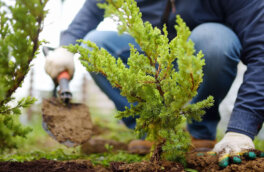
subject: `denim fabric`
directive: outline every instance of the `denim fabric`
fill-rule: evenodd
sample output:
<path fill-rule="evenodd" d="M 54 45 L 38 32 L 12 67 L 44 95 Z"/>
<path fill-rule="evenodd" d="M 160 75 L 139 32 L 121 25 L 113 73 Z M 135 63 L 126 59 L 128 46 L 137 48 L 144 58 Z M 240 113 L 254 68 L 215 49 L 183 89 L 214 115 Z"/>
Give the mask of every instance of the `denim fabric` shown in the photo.
<path fill-rule="evenodd" d="M 263 117 L 257 115 L 242 111 L 233 111 L 228 124 L 227 132 L 236 132 L 247 135 L 248 136 L 252 139 L 254 139 L 254 136 L 258 133 L 262 126 L 263 121 Z"/>

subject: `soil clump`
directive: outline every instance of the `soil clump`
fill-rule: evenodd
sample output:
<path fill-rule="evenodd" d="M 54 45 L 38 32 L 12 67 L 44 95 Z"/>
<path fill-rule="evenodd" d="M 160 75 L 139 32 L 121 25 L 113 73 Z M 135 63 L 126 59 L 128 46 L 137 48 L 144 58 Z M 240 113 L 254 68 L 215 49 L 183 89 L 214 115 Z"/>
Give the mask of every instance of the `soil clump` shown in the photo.
<path fill-rule="evenodd" d="M 216 155 L 210 155 L 205 153 L 201 153 L 193 152 L 194 153 L 189 153 L 187 156 L 187 160 L 188 168 L 190 168 L 198 170 L 200 172 L 235 172 L 233 171 L 240 172 L 264 172 L 264 158 L 257 158 L 254 160 L 249 160 L 244 157 L 240 157 L 242 158 L 242 163 L 240 164 L 231 164 L 225 168 L 223 168 L 219 167 L 218 162 L 218 156 Z"/>
<path fill-rule="evenodd" d="M 57 141 L 68 146 L 76 146 L 81 144 L 85 142 L 91 138 L 93 131 L 93 127 L 89 111 L 87 106 L 83 104 L 71 103 L 68 105 L 63 104 L 61 101 L 55 98 L 49 99 L 43 100 L 42 108 L 43 120 L 45 125 L 47 125 L 43 127 L 48 129 L 51 135 L 56 138 Z"/>

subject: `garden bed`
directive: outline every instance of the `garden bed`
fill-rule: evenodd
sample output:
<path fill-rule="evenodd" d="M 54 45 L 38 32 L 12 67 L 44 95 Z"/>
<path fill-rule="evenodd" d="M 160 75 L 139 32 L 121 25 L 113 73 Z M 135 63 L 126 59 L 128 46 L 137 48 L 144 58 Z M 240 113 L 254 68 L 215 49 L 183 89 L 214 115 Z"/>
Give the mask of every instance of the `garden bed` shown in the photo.
<path fill-rule="evenodd" d="M 110 163 L 110 167 L 106 167 L 101 165 L 94 165 L 88 160 L 80 160 L 60 161 L 42 159 L 38 160 L 24 162 L 0 162 L 0 172 L 18 172 L 16 171 L 25 172 L 48 172 L 63 172 L 67 171 L 76 172 L 149 172 L 153 171 L 158 172 L 181 172 L 185 171 L 183 165 L 175 162 L 164 161 L 157 163 L 152 163 L 148 161 L 137 162 L 133 163 L 115 162 Z M 244 172 L 263 172 L 264 166 L 264 158 L 260 158 L 253 160 L 247 160 L 243 159 L 242 164 L 232 164 L 222 170 L 218 165 L 217 160 L 217 156 L 213 156 L 209 155 L 198 156 L 193 154 L 187 159 L 189 168 L 195 169 L 200 172 L 231 172 L 235 171 Z"/>
<path fill-rule="evenodd" d="M 51 155 L 42 154 L 38 153 L 37 154 L 29 156 L 44 157 L 40 159 L 26 159 L 29 157 L 24 157 L 25 161 L 23 162 L 13 162 L 18 160 L 15 156 L 12 160 L 12 158 L 7 161 L 0 162 L 0 172 L 29 172 L 33 171 L 40 172 L 60 172 L 64 171 L 79 172 L 153 172 L 151 171 L 160 172 L 182 172 L 184 171 L 195 172 L 196 170 L 200 172 L 231 172 L 235 171 L 244 172 L 263 172 L 264 166 L 264 158 L 258 158 L 254 160 L 249 160 L 242 156 L 242 164 L 232 164 L 225 168 L 220 168 L 218 165 L 218 155 L 211 155 L 204 153 L 199 153 L 195 152 L 187 154 L 187 169 L 181 164 L 176 162 L 164 161 L 152 162 L 145 159 L 136 155 L 129 154 L 123 151 L 111 152 L 113 153 L 94 154 L 82 156 L 67 155 L 60 151 L 56 151 Z"/>
<path fill-rule="evenodd" d="M 32 171 L 37 172 L 63 172 L 67 171 L 76 172 L 124 172 L 122 171 L 131 172 L 147 172 L 154 171 L 158 172 L 162 171 L 177 172 L 182 172 L 185 170 L 181 164 L 173 162 L 165 161 L 158 163 L 153 163 L 146 161 L 139 162 L 128 164 L 121 162 L 116 162 L 110 163 L 110 167 L 105 167 L 98 165 L 94 166 L 90 161 L 86 160 L 57 161 L 42 159 L 38 160 L 26 162 L 0 162 L 0 172 L 18 172 L 16 171 L 24 172 L 28 172 Z"/>
<path fill-rule="evenodd" d="M 41 160 L 37 160 L 26 162 L 0 162 L 0 171 L 3 172 L 18 172 L 16 171 L 24 172 L 28 172 L 32 171 L 37 172 L 64 172 L 66 171 L 77 172 L 92 171 L 90 172 L 96 171 L 100 172 L 107 171 L 107 169 L 103 167 L 100 166 L 94 167 L 90 161 L 77 160 L 65 161 L 59 161 L 42 159 Z"/>

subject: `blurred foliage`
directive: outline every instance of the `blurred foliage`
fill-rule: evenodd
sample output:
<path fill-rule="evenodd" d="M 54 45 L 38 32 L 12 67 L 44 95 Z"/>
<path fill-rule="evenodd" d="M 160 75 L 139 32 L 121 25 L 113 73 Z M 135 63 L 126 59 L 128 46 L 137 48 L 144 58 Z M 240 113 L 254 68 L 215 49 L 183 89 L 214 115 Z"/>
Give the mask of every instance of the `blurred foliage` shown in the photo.
<path fill-rule="evenodd" d="M 31 131 L 31 129 L 22 127 L 17 116 L 21 114 L 21 109 L 28 107 L 35 102 L 34 98 L 26 97 L 16 102 L 12 96 L 19 86 L 20 87 L 24 79 L 30 68 L 30 63 L 38 53 L 38 48 L 41 43 L 38 39 L 40 33 L 42 29 L 43 22 L 46 12 L 44 8 L 48 0 L 16 0 L 13 6 L 6 5 L 2 0 L 0 2 L 0 77 L 0 149 L 0 153 L 3 153 L 3 151 L 18 147 L 17 146 L 18 137 L 25 137 L 27 133 Z"/>
<path fill-rule="evenodd" d="M 259 150 L 264 151 L 264 140 L 262 140 L 257 137 L 257 138 L 254 139 L 255 149 Z"/>
<path fill-rule="evenodd" d="M 38 151 L 42 152 L 46 152 L 48 153 L 54 151 L 58 149 L 62 149 L 67 153 L 69 153 L 78 150 L 76 149 L 71 149 L 57 142 L 46 133 L 42 126 L 42 121 L 41 112 L 39 108 L 37 111 L 33 111 L 32 117 L 31 121 L 27 123 L 27 127 L 31 128 L 32 130 L 29 134 L 28 132 L 26 139 L 20 139 L 20 142 L 17 143 L 18 147 L 18 148 L 10 152 L 9 155 L 14 154 L 26 154 L 32 152 Z M 26 117 L 26 114 L 23 114 L 22 117 Z"/>
<path fill-rule="evenodd" d="M 87 45 L 88 49 L 80 45 L 72 45 L 67 48 L 72 52 L 81 54 L 80 60 L 87 70 L 99 73 L 107 78 L 113 87 L 119 88 L 122 96 L 126 97 L 131 106 L 126 108 L 126 110 L 118 113 L 117 117 L 120 118 L 138 115 L 136 130 L 140 138 L 147 134 L 148 139 L 154 141 L 154 147 L 159 144 L 165 142 L 163 149 L 168 158 L 177 160 L 184 158 L 183 153 L 187 151 L 189 139 L 188 140 L 182 129 L 178 128 L 184 121 L 201 120 L 201 116 L 205 113 L 204 109 L 213 106 L 213 99 L 211 96 L 204 100 L 194 104 L 189 104 L 190 100 L 197 94 L 197 89 L 202 81 L 203 75 L 202 67 L 205 65 L 202 52 L 195 54 L 194 43 L 188 39 L 191 33 L 189 29 L 181 18 L 177 16 L 176 27 L 177 35 L 173 40 L 169 41 L 168 34 L 165 24 L 162 31 L 157 28 L 153 28 L 149 22 L 143 22 L 141 18 L 142 15 L 134 0 L 106 0 L 105 4 L 98 5 L 105 10 L 105 17 L 112 17 L 117 16 L 119 20 L 118 30 L 120 34 L 125 32 L 134 37 L 144 54 L 140 53 L 133 45 L 130 45 L 130 56 L 126 65 L 120 58 L 114 57 L 104 49 L 96 46 L 96 44 L 89 41 L 79 41 Z M 174 65 L 176 60 L 177 66 Z"/>
<path fill-rule="evenodd" d="M 132 140 L 137 138 L 136 135 L 135 131 L 127 128 L 120 120 L 114 117 L 114 114 L 116 114 L 116 111 L 114 111 L 108 114 L 103 114 L 99 112 L 99 113 L 95 110 L 91 111 L 91 108 L 90 110 L 92 119 L 95 126 L 97 126 L 100 137 L 105 138 L 103 139 L 108 139 L 117 141 L 127 143 Z"/>

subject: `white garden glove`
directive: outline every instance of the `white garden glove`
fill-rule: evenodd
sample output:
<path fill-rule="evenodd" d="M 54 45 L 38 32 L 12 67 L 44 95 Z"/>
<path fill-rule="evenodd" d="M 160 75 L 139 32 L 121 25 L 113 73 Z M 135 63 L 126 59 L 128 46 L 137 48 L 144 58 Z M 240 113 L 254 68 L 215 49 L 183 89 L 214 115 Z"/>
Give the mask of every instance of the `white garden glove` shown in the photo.
<path fill-rule="evenodd" d="M 237 164 L 241 163 L 241 159 L 240 156 L 246 154 L 246 157 L 247 155 L 249 159 L 254 159 L 256 158 L 256 154 L 252 150 L 256 149 L 255 148 L 254 144 L 251 138 L 246 135 L 238 133 L 232 132 L 227 132 L 221 141 L 214 146 L 213 152 L 217 152 L 215 153 L 219 154 L 219 164 L 221 167 L 225 167 L 229 165 L 229 157 L 232 157 L 231 162 L 233 163 L 237 163 Z"/>
<path fill-rule="evenodd" d="M 74 54 L 68 51 L 67 49 L 61 47 L 59 48 L 58 48 L 54 51 L 50 53 L 47 57 L 45 64 L 45 70 L 51 77 L 51 78 L 55 80 L 60 73 L 64 71 L 68 71 L 68 72 L 72 78 L 74 71 Z"/>

